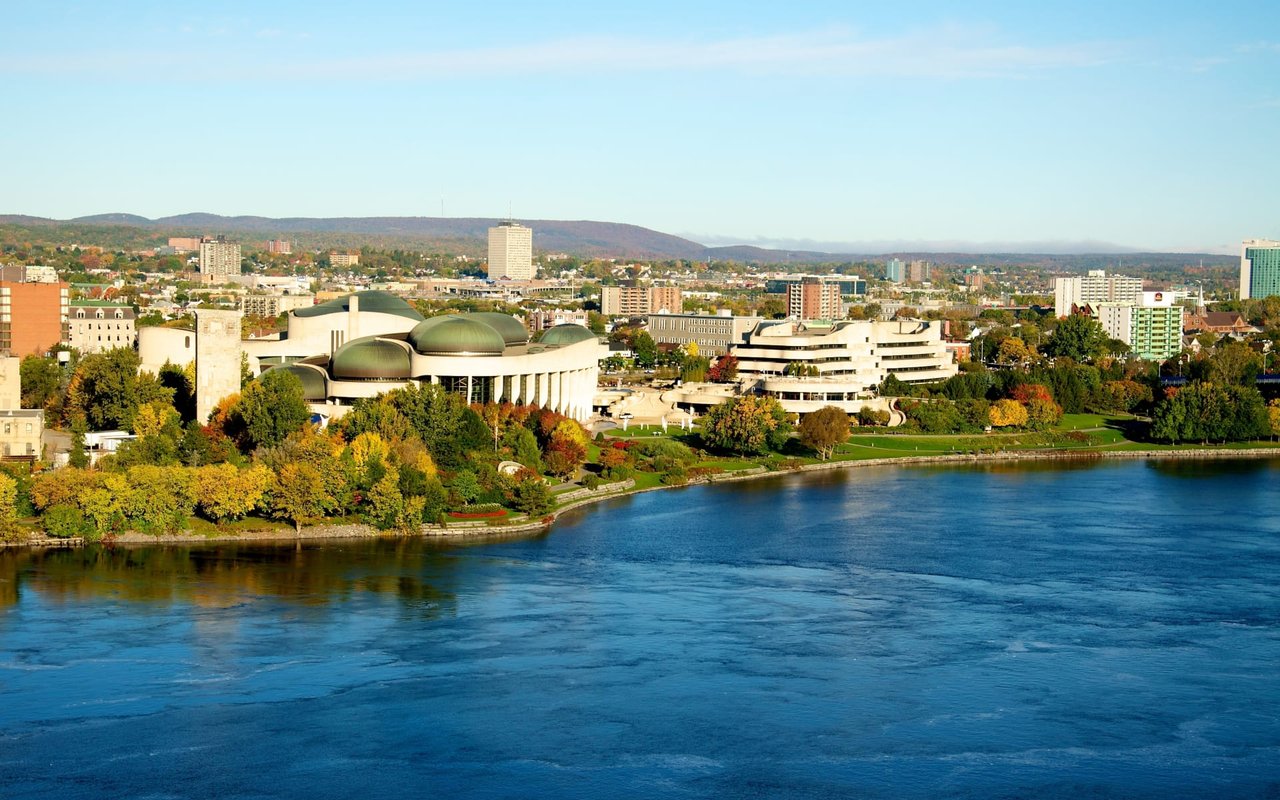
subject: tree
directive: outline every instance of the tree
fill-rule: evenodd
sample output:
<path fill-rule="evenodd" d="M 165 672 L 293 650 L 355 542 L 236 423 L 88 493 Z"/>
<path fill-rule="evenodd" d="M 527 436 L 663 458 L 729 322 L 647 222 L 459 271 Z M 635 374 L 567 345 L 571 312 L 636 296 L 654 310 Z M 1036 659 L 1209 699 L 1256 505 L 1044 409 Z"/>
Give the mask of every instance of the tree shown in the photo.
<path fill-rule="evenodd" d="M 194 487 L 197 505 L 204 515 L 215 522 L 243 517 L 262 503 L 274 477 L 269 469 L 261 465 L 256 465 L 246 469 L 241 469 L 226 463 L 199 467 L 195 471 Z"/>
<path fill-rule="evenodd" d="M 1034 428 L 1043 430 L 1056 425 L 1062 418 L 1062 409 L 1054 401 L 1038 397 L 1032 397 L 1025 405 L 1028 417 L 1028 424 Z"/>
<path fill-rule="evenodd" d="M 647 331 L 641 331 L 634 336 L 631 348 L 635 358 L 636 365 L 642 368 L 652 368 L 656 364 L 658 356 L 658 349 L 656 343 Z"/>
<path fill-rule="evenodd" d="M 887 426 L 891 418 L 888 411 L 879 410 L 863 405 L 856 415 L 859 426 Z"/>
<path fill-rule="evenodd" d="M 707 372 L 707 379 L 712 382 L 719 383 L 728 383 L 737 380 L 739 361 L 735 355 L 728 353 L 717 359 Z"/>
<path fill-rule="evenodd" d="M 702 438 L 711 446 L 742 454 L 761 454 L 769 450 L 770 436 L 779 426 L 786 426 L 786 415 L 777 400 L 771 397 L 761 397 L 747 394 L 711 408 L 702 419 Z"/>
<path fill-rule="evenodd" d="M 131 348 L 117 348 L 106 352 L 92 354 L 82 359 L 74 372 L 67 393 L 67 413 L 69 417 L 83 416 L 91 430 L 107 430 L 112 429 L 133 430 L 134 418 L 140 405 L 155 401 L 173 404 L 173 390 L 163 387 L 151 373 L 139 373 L 140 358 Z"/>
<path fill-rule="evenodd" d="M 0 472 L 0 541 L 11 537 L 17 532 L 17 482 L 6 473 Z"/>
<path fill-rule="evenodd" d="M 45 409 L 58 400 L 63 394 L 63 369 L 54 358 L 48 358 L 35 355 L 28 355 L 22 359 L 20 365 L 21 407 L 29 409 Z"/>
<path fill-rule="evenodd" d="M 1280 436 L 1280 398 L 1270 400 L 1267 408 L 1268 422 L 1270 435 L 1273 441 Z"/>
<path fill-rule="evenodd" d="M 545 482 L 540 476 L 528 470 L 522 470 L 515 475 L 508 494 L 508 499 L 512 508 L 533 517 L 540 516 L 550 510 L 552 499 L 550 491 Z"/>
<path fill-rule="evenodd" d="M 89 466 L 89 458 L 86 448 L 86 442 L 87 426 L 82 416 L 77 415 L 72 421 L 72 432 L 68 465 L 77 468 L 85 468 Z"/>
<path fill-rule="evenodd" d="M 1000 342 L 995 359 L 996 363 L 1008 366 L 1014 366 L 1026 364 L 1034 358 L 1034 351 L 1026 345 L 1021 338 L 1009 337 Z"/>
<path fill-rule="evenodd" d="M 835 406 L 827 406 L 803 416 L 797 429 L 798 437 L 805 446 L 817 451 L 823 460 L 830 458 L 836 447 L 847 440 L 850 434 L 850 421 L 847 413 Z"/>
<path fill-rule="evenodd" d="M 328 509 L 329 495 L 325 488 L 324 479 L 316 468 L 304 463 L 288 463 L 282 467 L 268 495 L 268 505 L 270 513 L 273 517 L 293 522 L 296 532 L 300 534 L 303 523 L 324 517 Z"/>
<path fill-rule="evenodd" d="M 279 444 L 290 434 L 302 428 L 310 419 L 310 412 L 306 402 L 301 381 L 296 375 L 282 369 L 271 369 L 245 387 L 235 408 L 235 413 L 242 420 L 247 450 Z"/>
<path fill-rule="evenodd" d="M 1101 324 L 1086 314 L 1072 314 L 1060 319 L 1044 348 L 1047 354 L 1056 357 L 1070 358 L 1076 361 L 1088 362 L 1102 355 L 1106 348 L 1108 338 Z"/>
<path fill-rule="evenodd" d="M 995 427 L 1021 427 L 1027 424 L 1029 415 L 1026 407 L 1012 399 L 1003 399 L 992 403 L 989 412 L 990 424 Z"/>

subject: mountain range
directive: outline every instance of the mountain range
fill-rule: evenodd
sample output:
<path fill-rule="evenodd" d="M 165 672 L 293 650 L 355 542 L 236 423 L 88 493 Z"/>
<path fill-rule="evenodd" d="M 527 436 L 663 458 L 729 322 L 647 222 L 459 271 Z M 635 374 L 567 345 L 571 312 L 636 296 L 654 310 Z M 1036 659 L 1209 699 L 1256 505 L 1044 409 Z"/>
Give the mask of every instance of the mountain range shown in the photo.
<path fill-rule="evenodd" d="M 1207 265 L 1224 265 L 1235 261 L 1231 257 L 1214 254 L 1137 253 L 1107 243 L 1083 242 L 1071 253 L 1069 243 L 1055 243 L 1041 250 L 1015 252 L 987 247 L 966 251 L 951 241 L 948 253 L 917 247 L 895 251 L 890 242 L 869 243 L 861 252 L 769 247 L 747 244 L 706 245 L 686 238 L 626 223 L 530 219 L 518 221 L 534 229 L 534 247 L 539 252 L 562 252 L 577 256 L 635 259 L 729 260 L 761 264 L 844 262 L 890 257 L 921 258 L 944 263 L 1020 264 L 1035 263 L 1052 268 L 1078 269 L 1108 266 L 1120 261 L 1154 264 L 1190 264 L 1202 259 Z M 502 221 L 494 218 L 408 217 L 295 217 L 227 216 L 197 212 L 154 219 L 127 213 L 100 214 L 63 220 L 16 214 L 0 216 L 0 225 L 32 229 L 56 227 L 87 238 L 94 229 L 113 229 L 115 240 L 130 231 L 138 244 L 162 244 L 167 236 L 225 235 L 246 240 L 288 238 L 305 247 L 426 247 L 479 256 L 484 252 L 488 229 Z"/>

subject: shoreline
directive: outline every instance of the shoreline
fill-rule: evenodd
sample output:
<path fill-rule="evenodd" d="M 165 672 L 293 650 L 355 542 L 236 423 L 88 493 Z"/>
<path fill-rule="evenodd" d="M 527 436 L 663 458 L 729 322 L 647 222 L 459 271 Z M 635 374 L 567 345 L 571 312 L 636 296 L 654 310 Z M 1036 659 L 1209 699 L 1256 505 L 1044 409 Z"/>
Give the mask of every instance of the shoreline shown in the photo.
<path fill-rule="evenodd" d="M 132 532 L 116 537 L 113 544 L 130 546 L 305 542 L 418 537 L 426 539 L 452 540 L 513 538 L 551 529 L 562 514 L 599 502 L 648 492 L 733 482 L 739 482 L 804 473 L 867 467 L 994 463 L 1028 461 L 1179 460 L 1231 460 L 1280 459 L 1280 448 L 1203 448 L 1182 450 L 1130 450 L 1110 451 L 1088 450 L 1016 450 L 991 453 L 955 453 L 830 461 L 803 465 L 792 469 L 770 470 L 763 467 L 716 474 L 677 485 L 662 485 L 633 490 L 603 491 L 575 499 L 539 519 L 507 525 L 448 528 L 423 525 L 418 534 L 398 534 L 381 531 L 362 523 L 330 523 L 305 527 L 297 534 L 277 530 L 245 532 L 233 535 L 205 536 L 188 533 L 156 536 Z M 46 538 L 17 542 L 0 542 L 0 548 L 75 548 L 88 546 L 81 538 Z"/>

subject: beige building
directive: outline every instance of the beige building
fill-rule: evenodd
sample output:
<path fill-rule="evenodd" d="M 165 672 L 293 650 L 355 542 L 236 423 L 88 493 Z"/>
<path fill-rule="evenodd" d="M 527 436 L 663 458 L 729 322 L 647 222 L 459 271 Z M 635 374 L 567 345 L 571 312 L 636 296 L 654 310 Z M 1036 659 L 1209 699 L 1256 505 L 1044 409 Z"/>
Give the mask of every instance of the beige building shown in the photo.
<path fill-rule="evenodd" d="M 240 311 L 196 309 L 196 419 L 203 423 L 222 399 L 240 391 L 242 358 L 241 329 L 242 315 Z"/>
<path fill-rule="evenodd" d="M 641 316 L 663 312 L 674 314 L 679 314 L 683 309 L 681 290 L 677 287 L 633 286 L 604 286 L 601 290 L 601 312 L 606 316 Z"/>
<path fill-rule="evenodd" d="M 315 304 L 315 296 L 311 294 L 286 294 L 276 295 L 247 295 L 238 299 L 238 304 L 242 312 L 247 316 L 274 317 L 292 310 L 308 307 Z"/>
<path fill-rule="evenodd" d="M 0 356 L 0 410 L 15 410 L 21 408 L 21 379 L 20 370 L 21 358 L 14 356 Z"/>
<path fill-rule="evenodd" d="M 745 342 L 745 337 L 763 318 L 756 316 L 743 317 L 728 315 L 670 314 L 653 314 L 648 317 L 647 330 L 657 344 L 675 345 L 696 344 L 701 355 L 709 356 L 725 354 L 731 346 Z"/>
<path fill-rule="evenodd" d="M 7 460 L 36 460 L 42 456 L 42 444 L 41 440 L 44 430 L 44 410 L 32 410 L 9 409 L 0 411 L 0 458 Z"/>
<path fill-rule="evenodd" d="M 328 258 L 332 267 L 347 267 L 358 266 L 360 262 L 360 254 L 331 252 Z"/>
<path fill-rule="evenodd" d="M 759 379 L 758 390 L 794 402 L 788 409 L 802 413 L 828 404 L 837 405 L 870 397 L 889 374 L 909 384 L 943 380 L 957 373 L 957 367 L 942 338 L 941 322 L 903 319 L 891 321 L 845 321 L 832 324 L 803 323 L 795 320 L 762 322 L 747 336 L 747 342 L 733 347 L 730 352 L 739 359 L 739 376 Z M 803 377 L 786 375 L 797 369 L 815 374 Z M 842 407 L 851 412 L 859 409 L 861 404 Z M 803 403 L 818 404 L 810 408 Z"/>
<path fill-rule="evenodd" d="M 241 244 L 227 242 L 224 236 L 202 238 L 199 243 L 199 270 L 202 275 L 215 279 L 226 276 L 239 275 L 241 271 Z"/>
<path fill-rule="evenodd" d="M 83 354 L 102 352 L 121 347 L 134 348 L 137 335 L 135 327 L 136 315 L 131 305 L 89 300 L 72 300 L 70 304 L 68 328 L 68 344 Z"/>
<path fill-rule="evenodd" d="M 497 226 L 488 229 L 488 255 L 487 274 L 490 279 L 530 280 L 534 278 L 535 271 L 532 265 L 532 229 L 511 221 L 506 221 Z"/>

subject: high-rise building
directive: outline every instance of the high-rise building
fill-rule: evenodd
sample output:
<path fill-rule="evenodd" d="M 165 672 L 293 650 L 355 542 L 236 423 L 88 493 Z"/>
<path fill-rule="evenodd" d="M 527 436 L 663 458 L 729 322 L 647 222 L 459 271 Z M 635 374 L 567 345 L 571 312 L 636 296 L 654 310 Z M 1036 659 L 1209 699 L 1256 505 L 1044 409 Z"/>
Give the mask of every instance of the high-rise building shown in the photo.
<path fill-rule="evenodd" d="M 534 270 L 532 264 L 532 230 L 513 221 L 505 221 L 499 225 L 488 229 L 488 255 L 487 276 L 492 279 L 533 280 Z"/>
<path fill-rule="evenodd" d="M 886 264 L 885 276 L 886 280 L 896 283 L 902 283 L 905 276 L 903 263 L 900 259 L 892 258 Z"/>
<path fill-rule="evenodd" d="M 803 320 L 826 319 L 831 320 L 843 318 L 843 312 L 840 288 L 839 284 L 823 282 L 815 279 L 808 279 L 801 282 L 790 283 L 787 287 L 787 304 L 789 316 Z"/>
<path fill-rule="evenodd" d="M 677 287 L 623 286 L 604 286 L 601 291 L 601 313 L 607 316 L 640 316 L 661 312 L 680 314 L 683 309 L 681 290 Z"/>
<path fill-rule="evenodd" d="M 1132 354 L 1138 358 L 1155 361 L 1164 361 L 1180 352 L 1182 348 L 1182 308 L 1173 304 L 1172 292 L 1140 292 L 1137 302 L 1122 303 L 1102 302 L 1093 307 L 1098 319 L 1107 335 L 1128 344 Z"/>
<path fill-rule="evenodd" d="M 331 266 L 336 267 L 350 267 L 359 265 L 359 261 L 360 257 L 358 253 L 342 253 L 334 251 L 329 254 L 329 258 Z"/>
<path fill-rule="evenodd" d="M 1274 295 L 1280 295 L 1280 241 L 1260 239 L 1243 241 L 1241 251 L 1240 282 L 1240 299 L 1263 298 Z"/>
<path fill-rule="evenodd" d="M 1142 292 L 1142 283 L 1140 279 L 1116 275 L 1108 276 L 1104 270 L 1090 270 L 1086 275 L 1055 279 L 1055 315 L 1060 318 L 1072 313 L 1072 306 L 1094 305 L 1105 302 L 1127 304 L 1136 304 Z"/>
<path fill-rule="evenodd" d="M 241 244 L 227 242 L 224 236 L 216 237 L 203 237 L 199 243 L 199 271 L 203 275 L 215 278 L 241 274 Z"/>
<path fill-rule="evenodd" d="M 292 250 L 292 243 L 287 240 L 271 240 L 266 243 L 266 249 L 270 254 L 285 255 L 291 254 Z"/>
<path fill-rule="evenodd" d="M 931 281 L 931 265 L 928 261 L 922 260 L 913 260 L 908 264 L 907 277 L 908 281 L 912 283 L 924 283 Z"/>
<path fill-rule="evenodd" d="M 69 285 L 62 282 L 30 279 L 29 272 L 38 272 L 19 265 L 0 267 L 0 353 L 19 357 L 31 354 L 42 355 L 66 339 L 69 310 Z"/>

